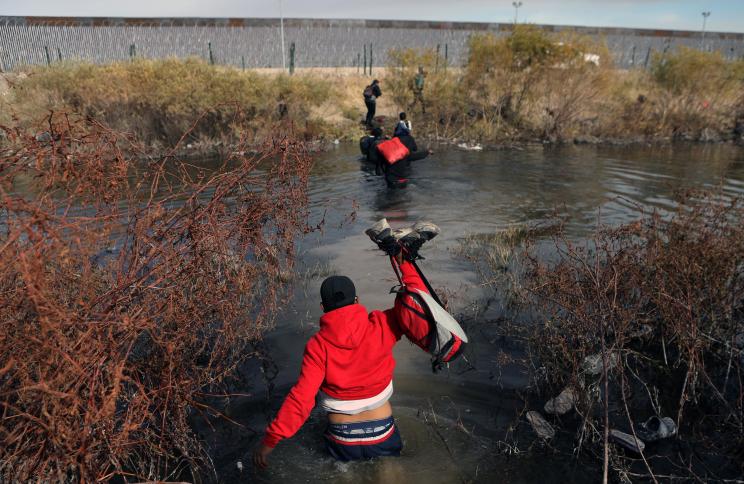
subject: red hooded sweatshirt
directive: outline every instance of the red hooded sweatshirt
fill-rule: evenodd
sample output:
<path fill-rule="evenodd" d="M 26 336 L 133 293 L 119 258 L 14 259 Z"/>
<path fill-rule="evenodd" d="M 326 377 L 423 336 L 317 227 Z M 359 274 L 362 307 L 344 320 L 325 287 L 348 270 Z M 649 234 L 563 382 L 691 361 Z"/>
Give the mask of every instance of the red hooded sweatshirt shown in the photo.
<path fill-rule="evenodd" d="M 395 363 L 392 352 L 393 347 L 404 334 L 414 343 L 426 349 L 430 325 L 421 314 L 403 306 L 404 296 L 398 296 L 393 308 L 383 311 L 373 311 L 369 314 L 361 304 L 353 304 L 325 313 L 320 319 L 320 329 L 308 342 L 305 348 L 299 379 L 287 396 L 276 417 L 267 428 L 263 443 L 273 448 L 282 439 L 292 437 L 304 423 L 315 405 L 315 398 L 319 389 L 334 399 L 354 400 L 372 397 L 382 392 L 392 380 Z M 401 269 L 403 282 L 408 288 L 428 292 L 414 266 L 408 262 L 402 262 Z"/>

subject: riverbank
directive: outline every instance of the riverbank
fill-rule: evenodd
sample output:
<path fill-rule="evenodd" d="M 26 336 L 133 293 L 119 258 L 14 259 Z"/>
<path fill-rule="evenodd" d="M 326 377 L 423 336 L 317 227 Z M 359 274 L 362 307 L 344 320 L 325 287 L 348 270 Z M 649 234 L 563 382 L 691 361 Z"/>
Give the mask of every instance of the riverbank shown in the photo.
<path fill-rule="evenodd" d="M 604 475 L 651 480 L 679 478 L 723 482 L 742 476 L 742 403 L 744 356 L 744 287 L 741 283 L 744 253 L 744 205 L 740 196 L 721 190 L 714 193 L 692 190 L 680 193 L 663 213 L 639 214 L 639 219 L 622 225 L 606 224 L 600 215 L 593 235 L 577 238 L 566 231 L 566 217 L 556 216 L 534 226 L 515 226 L 495 234 L 465 239 L 463 253 L 475 263 L 487 286 L 496 291 L 507 309 L 505 318 L 490 323 L 501 336 L 523 351 L 522 370 L 531 375 L 527 419 L 539 438 L 558 447 L 573 438 L 574 453 L 587 452 L 604 466 Z M 549 257 L 545 257 L 546 238 L 553 248 Z"/>
<path fill-rule="evenodd" d="M 203 446 L 192 430 L 190 420 L 195 412 L 209 412 L 208 397 L 222 392 L 223 385 L 235 375 L 235 368 L 255 355 L 255 345 L 271 327 L 281 299 L 286 296 L 286 275 L 293 268 L 295 239 L 307 231 L 307 180 L 313 163 L 303 145 L 288 136 L 265 143 L 260 153 L 220 158 L 217 166 L 171 156 L 152 163 L 139 163 L 139 143 L 88 118 L 59 113 L 48 119 L 48 139 L 8 132 L 17 149 L 0 152 L 0 393 L 0 482 L 77 482 L 167 479 L 175 473 L 196 473 L 210 466 Z M 235 116 L 236 130 L 250 121 Z M 248 153 L 250 146 L 237 144 L 234 149 Z"/>
<path fill-rule="evenodd" d="M 469 63 L 462 67 L 446 66 L 446 60 L 434 51 L 403 50 L 390 52 L 390 66 L 375 69 L 373 77 L 380 79 L 384 95 L 378 99 L 377 120 L 390 135 L 401 111 L 407 110 L 417 137 L 431 142 L 453 144 L 464 149 L 516 147 L 531 144 L 667 144 L 677 142 L 744 143 L 744 61 L 728 62 L 718 54 L 686 49 L 655 55 L 648 70 L 625 70 L 613 68 L 606 47 L 575 36 L 552 37 L 526 25 L 515 30 L 510 37 L 475 36 L 471 39 Z M 156 150 L 171 147 L 181 140 L 183 152 L 203 153 L 226 148 L 242 137 L 263 139 L 280 125 L 291 125 L 296 134 L 321 150 L 338 140 L 356 140 L 365 133 L 361 123 L 366 112 L 361 93 L 372 77 L 360 74 L 357 68 L 302 68 L 290 76 L 277 69 L 246 70 L 209 64 L 197 59 L 140 60 L 104 65 L 64 63 L 3 75 L 1 124 L 41 131 L 48 111 L 78 112 L 120 131 L 129 132 Z M 413 105 L 412 81 L 419 66 L 425 68 L 425 115 L 420 104 Z M 248 131 L 236 132 L 230 121 L 237 109 L 253 119 Z M 201 116 L 201 125 L 184 140 L 180 137 Z"/>
<path fill-rule="evenodd" d="M 227 149 L 242 140 L 264 140 L 278 130 L 289 130 L 312 147 L 322 147 L 339 139 L 356 140 L 365 132 L 359 122 L 364 116 L 361 92 L 367 79 L 348 71 L 316 69 L 302 70 L 291 76 L 274 69 L 245 70 L 209 64 L 198 59 L 170 60 L 159 61 L 138 60 L 106 65 L 97 65 L 69 62 L 2 75 L 0 83 L 0 125 L 43 134 L 49 112 L 75 113 L 102 123 L 116 131 L 127 133 L 155 151 L 169 149 L 178 144 L 181 152 L 196 155 Z M 250 121 L 237 129 L 234 120 L 237 115 Z M 381 110 L 388 109 L 386 101 L 381 99 Z"/>
<path fill-rule="evenodd" d="M 666 143 L 680 140 L 708 142 L 741 142 L 744 133 L 744 61 L 727 61 L 719 54 L 684 48 L 655 54 L 648 60 L 648 69 L 616 69 L 605 45 L 570 33 L 551 36 L 529 25 L 517 27 L 510 36 L 499 38 L 488 34 L 471 37 L 469 60 L 462 69 L 447 69 L 444 59 L 434 51 L 401 50 L 390 54 L 393 60 L 389 66 L 393 96 L 400 107 L 413 102 L 412 81 L 419 66 L 426 71 L 427 116 L 411 113 L 419 121 L 418 130 L 448 139 L 456 138 L 466 143 L 519 143 L 523 142 L 609 144 Z"/>

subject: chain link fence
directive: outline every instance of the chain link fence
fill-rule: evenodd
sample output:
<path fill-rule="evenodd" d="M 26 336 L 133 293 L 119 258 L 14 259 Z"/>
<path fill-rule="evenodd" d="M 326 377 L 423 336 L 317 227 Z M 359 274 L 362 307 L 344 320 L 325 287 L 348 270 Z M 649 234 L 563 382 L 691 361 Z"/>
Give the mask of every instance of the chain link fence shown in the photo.
<path fill-rule="evenodd" d="M 282 58 L 279 19 L 177 19 L 23 17 L 0 17 L 0 69 L 7 71 L 26 65 L 49 64 L 66 60 L 78 60 L 101 63 L 131 59 L 136 56 L 149 59 L 196 56 L 220 64 L 252 68 L 282 67 Z M 361 20 L 284 19 L 286 47 L 295 44 L 295 67 L 357 67 L 365 48 L 373 49 L 376 66 L 386 65 L 388 49 L 409 47 L 438 49 L 447 53 L 450 65 L 461 65 L 466 61 L 468 38 L 475 33 L 492 32 L 502 36 L 511 30 L 512 24 Z M 744 34 L 730 33 L 677 31 L 553 26 L 545 25 L 545 29 L 554 32 L 569 30 L 605 40 L 619 67 L 647 66 L 653 52 L 669 50 L 679 45 L 719 51 L 728 59 L 744 59 Z"/>

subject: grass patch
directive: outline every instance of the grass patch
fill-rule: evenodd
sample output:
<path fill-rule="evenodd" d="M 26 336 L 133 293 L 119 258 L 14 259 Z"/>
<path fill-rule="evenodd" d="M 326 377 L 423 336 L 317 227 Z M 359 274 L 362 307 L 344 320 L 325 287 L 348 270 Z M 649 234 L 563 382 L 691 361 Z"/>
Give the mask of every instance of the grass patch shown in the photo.
<path fill-rule="evenodd" d="M 27 127 L 33 125 L 50 111 L 72 111 L 103 122 L 117 130 L 128 132 L 152 145 L 172 145 L 190 128 L 198 116 L 205 114 L 206 120 L 190 133 L 190 141 L 209 140 L 213 141 L 235 139 L 246 134 L 259 138 L 271 133 L 277 125 L 292 120 L 300 136 L 317 137 L 325 134 L 326 126 L 311 114 L 312 109 L 321 105 L 330 95 L 330 82 L 317 77 L 301 75 L 264 75 L 253 72 L 211 65 L 198 59 L 139 60 L 101 65 L 81 63 L 65 63 L 48 67 L 35 67 L 16 82 L 9 95 L 9 111 L 20 125 Z M 237 108 L 249 115 L 251 121 L 247 127 L 242 123 L 239 131 L 231 114 Z"/>

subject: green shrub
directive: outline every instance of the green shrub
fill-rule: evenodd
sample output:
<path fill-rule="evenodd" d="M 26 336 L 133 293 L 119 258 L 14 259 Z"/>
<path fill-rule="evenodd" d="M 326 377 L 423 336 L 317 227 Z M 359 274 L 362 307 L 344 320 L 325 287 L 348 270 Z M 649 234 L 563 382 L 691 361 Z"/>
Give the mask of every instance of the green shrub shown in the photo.
<path fill-rule="evenodd" d="M 506 38 L 504 42 L 511 60 L 511 65 L 515 68 L 526 68 L 535 65 L 542 65 L 554 62 L 559 62 L 564 50 L 557 43 L 550 39 L 544 31 L 534 26 L 528 25 L 516 25 L 511 35 Z"/>

